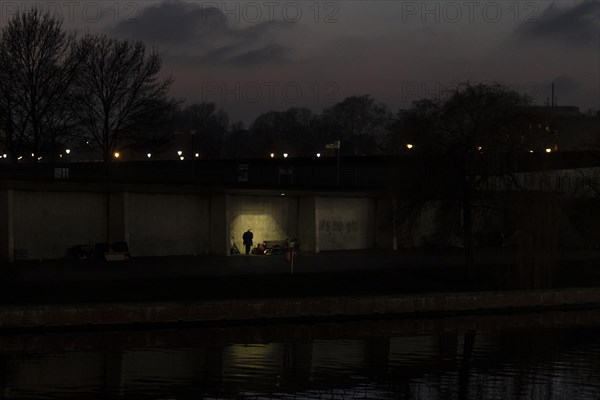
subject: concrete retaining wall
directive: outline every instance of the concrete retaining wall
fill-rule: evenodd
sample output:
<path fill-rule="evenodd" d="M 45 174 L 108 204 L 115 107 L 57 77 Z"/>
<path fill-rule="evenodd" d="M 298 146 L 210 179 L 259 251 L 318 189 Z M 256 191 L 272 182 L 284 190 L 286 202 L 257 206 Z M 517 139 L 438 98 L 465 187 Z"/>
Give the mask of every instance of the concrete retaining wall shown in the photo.
<path fill-rule="evenodd" d="M 318 233 L 318 250 L 350 250 L 374 248 L 376 236 L 375 227 L 376 204 L 375 200 L 367 198 L 332 198 L 318 197 L 316 201 L 316 221 Z"/>
<path fill-rule="evenodd" d="M 130 193 L 129 198 L 129 243 L 132 256 L 157 256 L 203 254 L 209 254 L 209 200 L 207 196 L 178 194 L 176 195 L 137 193 Z"/>
<path fill-rule="evenodd" d="M 68 248 L 77 245 L 92 245 L 106 240 L 106 197 L 105 193 L 81 192 L 49 192 L 13 191 L 13 211 L 14 251 L 16 259 L 54 259 L 64 257 Z"/>
<path fill-rule="evenodd" d="M 228 199 L 230 232 L 240 251 L 243 251 L 242 234 L 250 228 L 254 235 L 253 241 L 255 245 L 266 240 L 283 240 L 296 238 L 298 230 L 298 198 L 289 196 L 258 196 L 232 195 Z"/>
<path fill-rule="evenodd" d="M 0 308 L 0 329 L 14 328 L 61 327 L 91 325 L 117 325 L 137 323 L 146 324 L 187 322 L 244 321 L 266 319 L 327 317 L 345 316 L 350 317 L 395 314 L 471 312 L 483 311 L 498 312 L 522 309 L 557 307 L 590 306 L 600 306 L 600 288 L 583 288 L 556 290 L 450 293 L 365 297 L 297 298 L 187 302 L 183 303 L 141 304 L 130 303 L 114 304 L 93 304 L 38 306 L 5 306 Z"/>
<path fill-rule="evenodd" d="M 387 213 L 382 208 L 389 207 L 389 202 L 378 202 L 366 194 L 336 193 L 336 197 L 325 197 L 312 193 L 306 194 L 282 195 L 278 192 L 246 193 L 206 193 L 193 188 L 154 187 L 129 185 L 125 187 L 50 185 L 39 187 L 22 184 L 15 188 L 9 186 L 0 190 L 0 261 L 36 259 L 58 259 L 66 256 L 68 248 L 78 245 L 93 247 L 96 243 L 127 241 L 133 257 L 205 254 L 228 255 L 232 238 L 242 250 L 242 235 L 249 227 L 253 230 L 255 244 L 268 240 L 298 239 L 304 252 L 317 252 L 324 250 L 350 250 L 375 248 L 377 238 L 380 247 L 391 247 L 393 241 L 384 237 L 392 232 L 375 229 Z"/>

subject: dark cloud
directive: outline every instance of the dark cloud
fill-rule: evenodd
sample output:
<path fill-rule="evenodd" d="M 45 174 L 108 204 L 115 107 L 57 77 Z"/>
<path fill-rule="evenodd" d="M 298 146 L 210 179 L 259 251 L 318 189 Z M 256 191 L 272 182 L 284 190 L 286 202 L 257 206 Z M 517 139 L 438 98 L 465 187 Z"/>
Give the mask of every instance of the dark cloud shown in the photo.
<path fill-rule="evenodd" d="M 287 57 L 288 49 L 280 45 L 274 44 L 257 49 L 248 51 L 237 55 L 231 58 L 230 61 L 234 64 L 242 66 L 243 65 L 252 65 L 261 64 L 261 61 L 267 59 L 274 63 L 280 64 L 287 62 Z"/>
<path fill-rule="evenodd" d="M 134 21 L 124 22 L 119 23 L 114 29 L 115 34 L 149 42 L 155 42 L 168 44 L 186 42 L 201 34 L 212 31 L 220 33 L 226 30 L 226 21 L 220 18 L 218 14 L 211 9 L 189 3 L 178 1 L 171 1 L 143 9 Z"/>
<path fill-rule="evenodd" d="M 579 43 L 586 44 L 593 41 L 597 42 L 599 39 L 599 3 L 594 1 L 587 1 L 568 7 L 559 7 L 552 3 L 541 15 L 537 21 L 526 22 L 520 25 L 517 29 L 517 33 L 526 37 L 550 39 L 564 41 L 570 43 Z"/>
<path fill-rule="evenodd" d="M 155 44 L 171 59 L 204 64 L 217 65 L 244 66 L 262 64 L 280 64 L 289 60 L 291 49 L 273 42 L 283 31 L 291 28 L 292 24 L 281 21 L 263 21 L 236 27 L 232 26 L 221 10 L 198 2 L 190 3 L 176 0 L 165 2 L 143 9 L 133 22 L 122 22 L 112 29 L 114 33 L 120 36 Z"/>

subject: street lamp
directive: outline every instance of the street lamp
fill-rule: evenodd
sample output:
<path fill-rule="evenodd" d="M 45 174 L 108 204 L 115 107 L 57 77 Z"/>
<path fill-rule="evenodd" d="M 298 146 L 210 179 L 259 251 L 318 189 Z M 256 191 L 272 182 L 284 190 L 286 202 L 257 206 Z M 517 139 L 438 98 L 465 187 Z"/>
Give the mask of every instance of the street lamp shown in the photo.
<path fill-rule="evenodd" d="M 119 152 L 115 152 L 114 154 L 114 158 L 118 159 L 120 158 L 120 154 Z"/>
<path fill-rule="evenodd" d="M 65 152 L 68 156 L 69 155 L 71 151 L 70 149 L 66 149 Z"/>
<path fill-rule="evenodd" d="M 316 156 L 318 158 L 322 157 L 321 156 L 321 153 L 317 153 Z"/>
<path fill-rule="evenodd" d="M 413 144 L 410 144 L 410 143 L 406 145 L 407 149 L 409 149 L 409 150 L 413 149 L 414 145 L 413 147 Z"/>
<path fill-rule="evenodd" d="M 151 153 L 147 153 L 147 158 L 150 159 L 152 155 Z"/>
<path fill-rule="evenodd" d="M 285 158 L 289 157 L 288 156 L 288 153 L 284 153 L 283 156 Z"/>
<path fill-rule="evenodd" d="M 181 157 L 183 153 L 180 149 L 179 151 L 177 151 L 178 156 L 180 156 Z"/>
<path fill-rule="evenodd" d="M 275 157 L 275 154 L 274 153 L 270 153 L 270 157 L 273 158 Z"/>

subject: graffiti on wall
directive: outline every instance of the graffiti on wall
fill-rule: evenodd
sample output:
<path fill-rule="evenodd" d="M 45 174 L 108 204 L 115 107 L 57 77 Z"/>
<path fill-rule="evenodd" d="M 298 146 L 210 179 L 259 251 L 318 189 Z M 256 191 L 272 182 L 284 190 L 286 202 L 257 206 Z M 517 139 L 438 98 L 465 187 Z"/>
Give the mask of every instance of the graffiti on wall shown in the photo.
<path fill-rule="evenodd" d="M 319 231 L 323 233 L 328 233 L 346 235 L 351 235 L 356 233 L 359 229 L 359 225 L 357 221 L 345 221 L 325 219 L 321 219 L 319 222 Z"/>

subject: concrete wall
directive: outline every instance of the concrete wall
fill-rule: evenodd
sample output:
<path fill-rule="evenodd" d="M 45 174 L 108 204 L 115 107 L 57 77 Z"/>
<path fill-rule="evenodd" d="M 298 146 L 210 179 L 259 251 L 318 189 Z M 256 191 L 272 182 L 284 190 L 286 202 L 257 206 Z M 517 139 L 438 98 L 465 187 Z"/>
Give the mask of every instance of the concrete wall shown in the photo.
<path fill-rule="evenodd" d="M 209 253 L 209 200 L 208 196 L 189 194 L 164 194 L 130 193 L 128 222 L 129 228 L 129 245 L 132 256 L 155 256 L 178 255 L 205 254 Z"/>
<path fill-rule="evenodd" d="M 260 196 L 230 195 L 229 200 L 229 220 L 230 232 L 239 249 L 243 252 L 243 245 L 242 236 L 245 231 L 252 229 L 254 236 L 254 245 L 267 240 L 281 240 L 297 238 L 298 230 L 298 198 L 285 196 Z"/>
<path fill-rule="evenodd" d="M 77 245 L 92 245 L 106 240 L 106 193 L 79 192 L 20 191 L 14 190 L 13 195 L 14 251 L 17 259 L 49 259 L 65 257 L 68 248 Z"/>
<path fill-rule="evenodd" d="M 100 188 L 67 191 L 62 187 L 41 189 L 31 188 L 5 189 L 0 191 L 0 257 L 7 262 L 14 257 L 18 259 L 53 259 L 65 257 L 68 248 L 78 245 L 93 247 L 96 243 L 126 241 L 133 257 L 204 254 L 228 255 L 233 240 L 243 252 L 242 235 L 249 227 L 253 230 L 255 245 L 266 240 L 281 240 L 298 238 L 302 251 L 366 249 L 378 246 L 389 248 L 392 242 L 389 237 L 389 231 L 375 229 L 389 213 L 389 202 L 357 197 L 334 197 L 259 195 L 171 193 L 141 190 L 135 187 L 131 192 L 115 190 L 109 195 Z"/>
<path fill-rule="evenodd" d="M 396 199 L 391 197 L 376 199 L 376 226 L 375 231 L 376 239 L 375 244 L 377 248 L 384 249 L 391 249 L 396 250 L 398 246 L 397 239 L 397 234 L 395 208 Z"/>
<path fill-rule="evenodd" d="M 14 192 L 11 188 L 4 190 L 0 190 L 0 261 L 7 262 L 14 262 Z"/>
<path fill-rule="evenodd" d="M 316 219 L 318 234 L 318 251 L 325 250 L 350 250 L 374 248 L 376 235 L 375 230 L 376 201 L 368 198 L 332 198 L 318 197 L 316 201 Z"/>
<path fill-rule="evenodd" d="M 10 252 L 18 259 L 52 259 L 65 257 L 68 248 L 77 245 L 93 246 L 98 242 L 128 241 L 132 256 L 155 256 L 205 254 L 209 253 L 209 197 L 191 194 L 111 193 L 108 203 L 106 193 L 97 192 L 4 191 L 0 201 L 3 218 L 3 227 L 1 236 L 3 259 L 10 261 Z M 8 212 L 10 206 L 12 213 Z"/>
<path fill-rule="evenodd" d="M 229 195 L 210 195 L 210 216 L 209 227 L 210 231 L 209 242 L 209 248 L 210 254 L 219 255 L 226 255 L 230 254 L 231 243 L 230 232 L 228 203 L 229 205 Z"/>
<path fill-rule="evenodd" d="M 298 238 L 301 251 L 306 252 L 311 252 L 313 253 L 317 251 L 317 236 L 318 238 L 316 219 L 315 221 L 316 199 L 313 195 L 309 197 L 301 197 L 299 200 L 299 205 Z"/>

